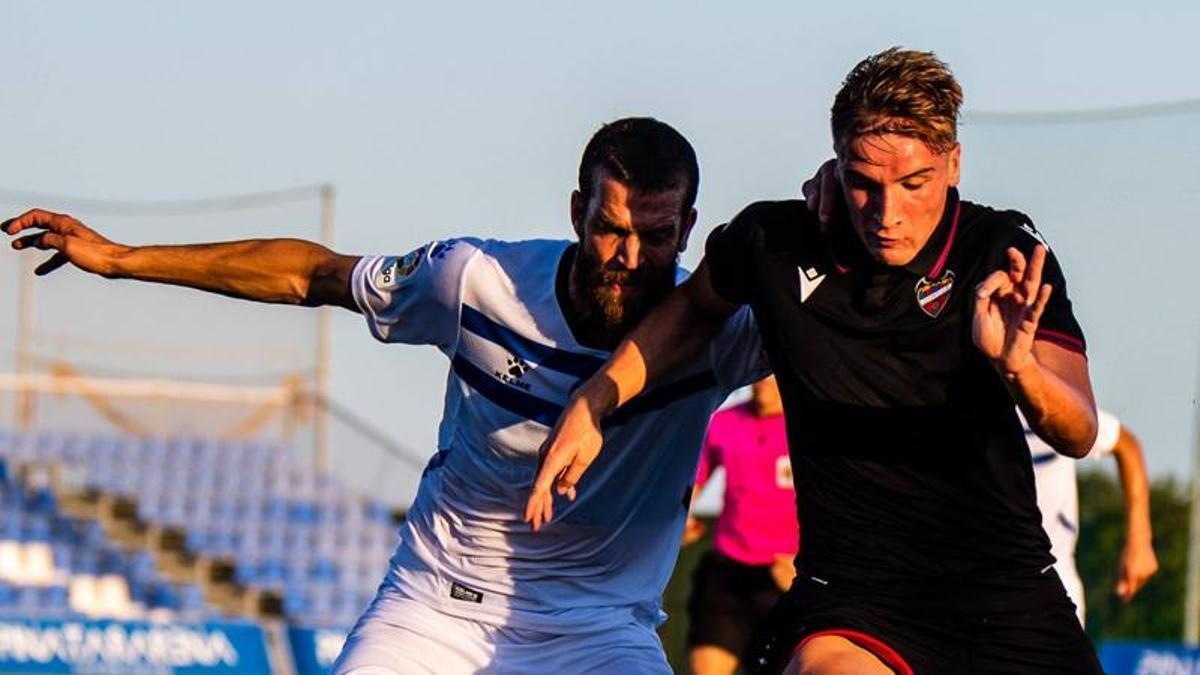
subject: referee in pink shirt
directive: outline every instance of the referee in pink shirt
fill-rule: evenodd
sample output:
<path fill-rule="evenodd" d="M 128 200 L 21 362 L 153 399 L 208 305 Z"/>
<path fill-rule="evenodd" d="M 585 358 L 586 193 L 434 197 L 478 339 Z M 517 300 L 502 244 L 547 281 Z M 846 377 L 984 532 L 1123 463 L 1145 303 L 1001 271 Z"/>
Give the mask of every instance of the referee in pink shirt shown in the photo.
<path fill-rule="evenodd" d="M 713 549 L 704 555 L 694 574 L 692 594 L 688 604 L 689 627 L 687 639 L 692 672 L 698 675 L 732 675 L 757 626 L 795 576 L 793 561 L 798 549 L 799 531 L 782 404 L 773 375 L 753 384 L 751 401 L 713 415 L 698 467 L 697 494 L 717 467 L 725 467 L 724 505 L 715 525 Z M 685 544 L 699 538 L 700 525 L 690 518 Z"/>

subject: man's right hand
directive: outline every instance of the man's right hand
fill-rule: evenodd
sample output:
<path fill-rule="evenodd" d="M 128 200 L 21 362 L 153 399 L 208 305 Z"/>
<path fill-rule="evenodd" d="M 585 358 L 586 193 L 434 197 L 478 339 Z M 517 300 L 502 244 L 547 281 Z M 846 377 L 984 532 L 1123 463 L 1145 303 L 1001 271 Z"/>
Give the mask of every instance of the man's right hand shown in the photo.
<path fill-rule="evenodd" d="M 12 241 L 12 248 L 16 250 L 34 249 L 55 251 L 54 255 L 35 269 L 37 275 L 46 275 L 68 263 L 72 264 L 85 271 L 109 277 L 115 274 L 113 263 L 114 258 L 128 249 L 103 237 L 73 217 L 34 208 L 18 217 L 0 223 L 0 229 L 10 236 L 15 236 L 23 232 L 28 232 Z"/>
<path fill-rule="evenodd" d="M 598 415 L 594 413 L 585 398 L 576 396 L 569 401 L 563 413 L 540 450 L 541 464 L 526 506 L 524 520 L 531 524 L 535 532 L 552 519 L 554 493 L 574 501 L 576 494 L 575 485 L 600 452 L 603 441 Z"/>
<path fill-rule="evenodd" d="M 802 184 L 801 191 L 809 211 L 817 213 L 819 222 L 823 225 L 827 225 L 832 221 L 837 202 L 841 197 L 840 193 L 841 187 L 837 175 L 836 159 L 830 159 L 823 163 L 814 175 Z"/>

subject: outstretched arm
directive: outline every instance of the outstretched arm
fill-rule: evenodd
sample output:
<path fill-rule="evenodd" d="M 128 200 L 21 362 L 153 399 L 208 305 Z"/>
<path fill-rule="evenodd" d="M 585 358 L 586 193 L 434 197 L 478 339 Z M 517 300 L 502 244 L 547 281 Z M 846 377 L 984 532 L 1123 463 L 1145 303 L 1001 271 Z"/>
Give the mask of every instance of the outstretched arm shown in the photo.
<path fill-rule="evenodd" d="M 642 391 L 649 384 L 695 357 L 710 341 L 725 320 L 738 307 L 719 296 L 713 287 L 707 265 L 702 261 L 696 272 L 657 307 L 622 341 L 605 367 L 590 378 L 571 398 L 542 448 L 542 462 L 526 507 L 525 518 L 536 529 L 552 518 L 553 495 L 551 491 L 574 498 L 574 486 L 600 452 L 602 443 L 600 424 L 602 419 Z"/>
<path fill-rule="evenodd" d="M 1122 601 L 1129 602 L 1158 570 L 1158 562 L 1152 544 L 1153 537 L 1151 524 L 1149 490 L 1145 460 L 1139 440 L 1122 425 L 1112 453 L 1117 462 L 1124 497 L 1127 523 L 1125 541 L 1120 560 L 1119 577 L 1115 591 Z"/>
<path fill-rule="evenodd" d="M 335 305 L 358 311 L 350 290 L 350 277 L 358 258 L 338 254 L 318 244 L 296 239 L 251 240 L 221 243 L 169 246 L 130 246 L 112 242 L 70 216 L 36 209 L 0 224 L 0 229 L 12 236 L 20 235 L 11 243 L 15 250 L 35 249 L 56 252 L 35 270 L 38 275 L 48 274 L 68 263 L 88 272 L 109 278 L 133 279 L 188 287 L 236 298 L 265 302 L 314 306 Z"/>

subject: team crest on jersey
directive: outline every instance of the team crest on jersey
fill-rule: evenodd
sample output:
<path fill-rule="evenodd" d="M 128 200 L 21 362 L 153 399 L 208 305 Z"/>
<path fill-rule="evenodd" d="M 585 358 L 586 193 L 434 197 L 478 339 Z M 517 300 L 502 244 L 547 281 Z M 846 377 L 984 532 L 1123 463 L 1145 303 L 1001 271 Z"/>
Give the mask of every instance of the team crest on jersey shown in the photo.
<path fill-rule="evenodd" d="M 440 260 L 445 257 L 448 253 L 454 249 L 457 244 L 456 240 L 437 242 L 430 251 L 430 257 L 434 259 Z"/>
<path fill-rule="evenodd" d="M 954 280 L 954 273 L 947 269 L 941 276 L 933 280 L 929 280 L 923 277 L 917 283 L 915 289 L 916 300 L 922 311 L 931 317 L 935 318 L 939 316 L 948 303 Z"/>

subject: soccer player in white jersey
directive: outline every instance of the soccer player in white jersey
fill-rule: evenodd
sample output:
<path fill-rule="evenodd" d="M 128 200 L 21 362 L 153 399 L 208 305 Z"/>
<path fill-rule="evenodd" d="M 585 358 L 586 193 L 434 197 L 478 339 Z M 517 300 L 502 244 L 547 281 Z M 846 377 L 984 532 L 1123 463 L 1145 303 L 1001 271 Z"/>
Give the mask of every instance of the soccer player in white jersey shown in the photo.
<path fill-rule="evenodd" d="M 1098 413 L 1098 434 L 1088 459 L 1110 455 L 1116 460 L 1125 503 L 1126 519 L 1126 536 L 1119 563 L 1117 586 L 1114 590 L 1122 600 L 1128 602 L 1158 570 L 1158 562 L 1153 549 L 1148 480 L 1141 444 L 1111 413 L 1100 409 Z M 1038 506 L 1042 516 L 1043 526 L 1051 542 L 1051 551 L 1056 560 L 1055 567 L 1076 609 L 1081 625 L 1085 616 L 1084 588 L 1075 564 L 1075 547 L 1079 535 L 1078 496 L 1076 478 L 1076 461 L 1060 455 L 1029 429 L 1025 423 L 1025 432 L 1033 463 Z"/>
<path fill-rule="evenodd" d="M 757 330 L 748 311 L 733 315 L 707 353 L 631 405 L 606 427 L 606 458 L 595 466 L 577 500 L 564 504 L 560 518 L 535 535 L 522 520 L 521 508 L 536 472 L 539 449 L 573 388 L 601 366 L 626 332 L 682 278 L 676 263 L 696 219 L 697 161 L 691 146 L 675 129 L 650 118 L 630 118 L 605 125 L 586 146 L 569 212 L 578 241 L 495 241 L 464 238 L 431 243 L 403 256 L 347 256 L 298 240 L 262 240 L 187 246 L 130 247 L 111 242 L 69 216 L 35 210 L 2 224 L 17 248 L 56 251 L 37 271 L 43 275 L 68 262 L 95 274 L 187 286 L 245 299 L 302 305 L 338 305 L 364 314 L 371 332 L 381 341 L 436 345 L 451 362 L 438 447 L 424 473 L 388 573 L 374 601 L 352 632 L 334 673 L 596 672 L 670 673 L 655 627 L 665 619 L 659 600 L 675 562 L 707 421 L 729 392 L 766 374 Z"/>

